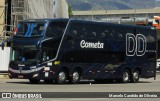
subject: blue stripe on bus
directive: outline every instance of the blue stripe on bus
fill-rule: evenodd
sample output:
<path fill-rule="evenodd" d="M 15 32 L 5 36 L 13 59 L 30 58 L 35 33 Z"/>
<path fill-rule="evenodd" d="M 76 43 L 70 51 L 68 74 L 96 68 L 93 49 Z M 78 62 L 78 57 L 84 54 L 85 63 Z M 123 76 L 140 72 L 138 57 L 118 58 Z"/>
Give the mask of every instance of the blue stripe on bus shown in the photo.
<path fill-rule="evenodd" d="M 47 23 L 44 24 L 44 29 L 42 33 L 40 34 L 42 35 L 46 34 L 44 33 L 47 27 Z"/>
<path fill-rule="evenodd" d="M 47 23 L 45 23 L 44 26 L 44 28 L 41 34 L 41 36 L 45 34 L 45 30 L 47 27 Z"/>
<path fill-rule="evenodd" d="M 17 30 L 20 26 L 20 25 L 19 23 L 17 26 Z"/>
<path fill-rule="evenodd" d="M 18 24 L 15 30 L 15 34 L 16 34 L 20 27 L 20 24 Z"/>
<path fill-rule="evenodd" d="M 48 28 L 47 27 L 47 23 L 44 24 L 44 29 Z"/>
<path fill-rule="evenodd" d="M 29 35 L 28 33 L 28 37 L 31 37 L 33 29 L 34 29 L 35 24 L 31 24 L 31 29 Z"/>
<path fill-rule="evenodd" d="M 28 29 L 27 30 L 27 31 L 24 36 L 27 37 L 28 34 L 30 30 L 30 24 L 27 24 Z"/>

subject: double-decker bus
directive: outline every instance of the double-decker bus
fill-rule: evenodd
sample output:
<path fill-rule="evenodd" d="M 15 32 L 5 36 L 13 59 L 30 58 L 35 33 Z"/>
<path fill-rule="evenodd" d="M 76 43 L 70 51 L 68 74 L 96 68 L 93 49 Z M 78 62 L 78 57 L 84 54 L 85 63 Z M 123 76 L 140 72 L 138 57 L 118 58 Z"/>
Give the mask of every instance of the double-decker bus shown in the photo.
<path fill-rule="evenodd" d="M 140 77 L 143 78 L 147 78 L 156 77 L 156 70 L 157 48 L 157 35 L 155 27 L 148 27 L 133 25 L 114 24 L 101 22 L 87 21 L 68 19 L 30 19 L 22 21 L 18 24 L 14 35 L 12 39 L 10 60 L 9 67 L 9 77 L 12 78 L 28 79 L 32 83 L 38 83 L 42 80 L 47 83 L 51 83 L 55 80 L 56 83 L 64 83 L 68 82 L 73 83 L 78 83 L 82 79 L 92 79 L 97 82 L 101 82 L 109 80 L 117 80 L 125 83 L 132 82 L 138 82 Z"/>

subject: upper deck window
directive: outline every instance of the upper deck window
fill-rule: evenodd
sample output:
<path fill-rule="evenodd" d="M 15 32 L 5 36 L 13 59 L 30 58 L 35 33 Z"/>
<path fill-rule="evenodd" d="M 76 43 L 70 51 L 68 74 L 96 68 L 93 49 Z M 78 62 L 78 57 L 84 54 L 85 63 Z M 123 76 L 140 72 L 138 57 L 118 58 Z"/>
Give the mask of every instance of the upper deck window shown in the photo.
<path fill-rule="evenodd" d="M 67 24 L 67 22 L 59 21 L 53 21 L 55 22 L 51 22 L 48 27 L 46 33 L 46 37 L 62 37 L 63 34 Z"/>
<path fill-rule="evenodd" d="M 19 24 L 16 32 L 15 36 L 24 37 L 32 37 L 43 36 L 43 31 L 44 33 L 46 23 L 44 22 L 23 22 Z"/>

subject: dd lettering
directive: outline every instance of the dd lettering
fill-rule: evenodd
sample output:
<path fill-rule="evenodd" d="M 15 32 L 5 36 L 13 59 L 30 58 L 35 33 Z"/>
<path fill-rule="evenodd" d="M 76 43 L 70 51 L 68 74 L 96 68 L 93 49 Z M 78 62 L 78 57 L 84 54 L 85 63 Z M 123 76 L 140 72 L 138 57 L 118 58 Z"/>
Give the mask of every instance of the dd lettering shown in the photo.
<path fill-rule="evenodd" d="M 136 35 L 128 33 L 126 36 L 126 55 L 129 56 L 136 56 L 134 55 L 139 56 L 143 56 L 144 55 L 146 51 L 146 45 L 147 47 L 146 42 L 146 41 L 145 37 L 141 34 L 138 34 Z"/>

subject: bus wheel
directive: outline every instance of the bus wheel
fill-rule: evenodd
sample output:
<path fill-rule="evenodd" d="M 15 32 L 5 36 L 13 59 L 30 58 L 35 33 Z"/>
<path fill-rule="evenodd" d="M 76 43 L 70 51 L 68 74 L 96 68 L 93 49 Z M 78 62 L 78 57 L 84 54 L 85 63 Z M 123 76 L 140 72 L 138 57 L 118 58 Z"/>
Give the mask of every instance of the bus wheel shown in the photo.
<path fill-rule="evenodd" d="M 133 74 L 131 76 L 131 82 L 133 83 L 137 83 L 139 80 L 140 75 L 138 70 L 134 70 Z"/>
<path fill-rule="evenodd" d="M 70 83 L 77 84 L 80 80 L 81 75 L 79 71 L 75 70 L 72 74 L 72 76 L 69 81 Z"/>
<path fill-rule="evenodd" d="M 52 78 L 51 80 L 45 80 L 43 81 L 47 84 L 52 84 L 53 82 Z"/>
<path fill-rule="evenodd" d="M 29 79 L 30 83 L 33 84 L 37 84 L 41 81 L 38 79 Z"/>
<path fill-rule="evenodd" d="M 65 71 L 63 70 L 61 70 L 58 75 L 57 80 L 56 78 L 56 83 L 62 84 L 66 83 L 67 75 Z"/>
<path fill-rule="evenodd" d="M 123 71 L 122 80 L 123 83 L 128 83 L 130 80 L 130 73 L 128 69 L 126 69 Z"/>

